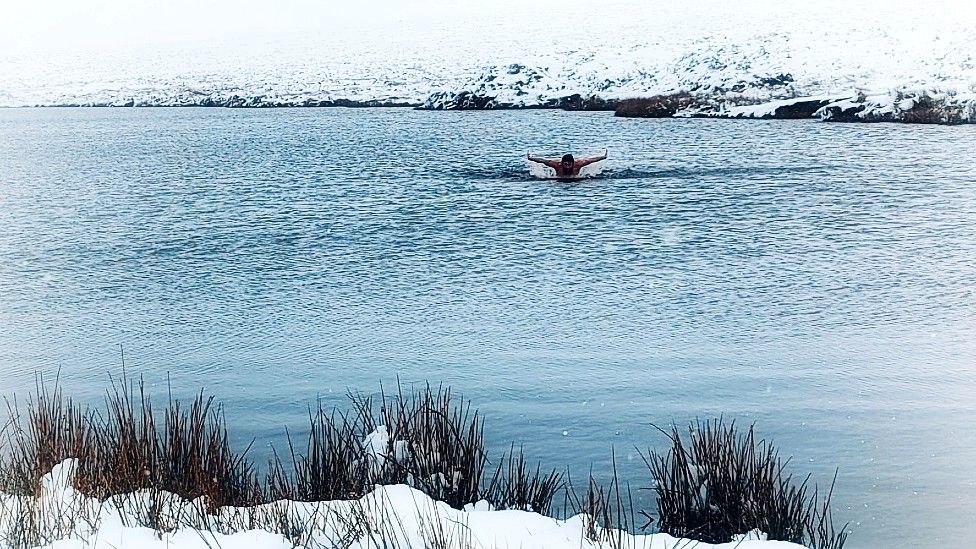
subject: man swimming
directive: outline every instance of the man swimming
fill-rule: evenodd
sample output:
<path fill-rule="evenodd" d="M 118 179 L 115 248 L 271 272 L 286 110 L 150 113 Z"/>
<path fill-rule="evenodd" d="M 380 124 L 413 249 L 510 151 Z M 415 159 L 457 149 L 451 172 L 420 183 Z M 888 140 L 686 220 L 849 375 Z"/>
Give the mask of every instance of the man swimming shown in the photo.
<path fill-rule="evenodd" d="M 543 164 L 555 170 L 557 179 L 576 179 L 580 178 L 580 172 L 583 167 L 604 160 L 608 157 L 608 152 L 605 148 L 604 154 L 600 156 L 575 159 L 572 154 L 566 154 L 560 160 L 541 157 L 530 154 L 526 154 L 529 161 Z"/>

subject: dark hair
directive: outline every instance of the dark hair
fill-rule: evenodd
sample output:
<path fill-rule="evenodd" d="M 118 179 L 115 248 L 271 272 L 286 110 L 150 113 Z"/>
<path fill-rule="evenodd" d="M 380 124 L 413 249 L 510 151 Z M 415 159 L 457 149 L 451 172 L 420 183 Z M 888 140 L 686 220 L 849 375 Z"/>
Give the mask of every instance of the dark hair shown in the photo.
<path fill-rule="evenodd" d="M 575 162 L 575 160 L 572 154 L 565 154 L 562 158 L 562 162 L 565 163 L 570 163 Z"/>

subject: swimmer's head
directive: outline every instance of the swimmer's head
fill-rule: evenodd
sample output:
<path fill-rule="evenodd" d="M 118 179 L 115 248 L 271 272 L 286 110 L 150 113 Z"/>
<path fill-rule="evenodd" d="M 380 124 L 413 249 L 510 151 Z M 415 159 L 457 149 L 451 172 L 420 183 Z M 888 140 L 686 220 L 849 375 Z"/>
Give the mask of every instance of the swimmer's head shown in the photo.
<path fill-rule="evenodd" d="M 575 160 L 572 154 L 565 154 L 562 158 L 561 163 L 564 167 L 569 168 L 573 167 Z"/>

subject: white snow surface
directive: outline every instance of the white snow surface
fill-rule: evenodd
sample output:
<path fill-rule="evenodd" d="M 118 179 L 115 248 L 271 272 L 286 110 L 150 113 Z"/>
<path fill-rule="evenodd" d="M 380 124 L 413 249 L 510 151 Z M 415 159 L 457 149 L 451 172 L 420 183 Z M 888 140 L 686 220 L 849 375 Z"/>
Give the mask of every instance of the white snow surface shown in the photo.
<path fill-rule="evenodd" d="M 524 511 L 495 511 L 486 505 L 474 505 L 461 512 L 406 486 L 380 486 L 360 500 L 307 503 L 282 501 L 251 509 L 225 508 L 209 518 L 202 512 L 206 502 L 188 502 L 166 493 L 139 492 L 100 503 L 78 494 L 71 486 L 76 461 L 68 459 L 43 478 L 39 505 L 34 511 L 46 537 L 39 547 L 54 549 L 204 549 L 219 547 L 239 549 L 286 549 L 295 546 L 296 539 L 300 546 L 346 547 L 352 549 L 383 547 L 422 548 L 436 545 L 466 549 L 555 548 L 592 549 L 618 547 L 647 549 L 801 549 L 797 544 L 767 540 L 763 532 L 753 531 L 721 544 L 707 544 L 660 534 L 634 536 L 613 531 L 615 545 L 608 541 L 592 541 L 583 535 L 587 519 L 582 514 L 563 521 Z M 17 527 L 18 506 L 25 504 L 22 498 L 0 495 L 0 537 Z M 248 528 L 250 520 L 263 516 L 284 516 L 292 535 L 291 541 L 280 532 Z M 164 516 L 182 515 L 183 520 L 167 523 L 164 532 L 146 526 L 146 509 L 158 505 Z M 205 519 L 209 527 L 201 527 Z M 381 537 L 388 545 L 380 545 Z"/>
<path fill-rule="evenodd" d="M 687 90 L 738 105 L 809 96 L 880 96 L 898 88 L 936 89 L 957 94 L 976 94 L 976 4 L 968 0 L 870 2 L 865 0 L 786 0 L 781 2 L 709 0 L 661 3 L 638 0 L 569 0 L 534 9 L 532 2 L 502 4 L 497 10 L 449 8 L 391 21 L 366 18 L 324 30 L 244 36 L 164 45 L 143 44 L 126 48 L 76 49 L 58 54 L 27 48 L 0 51 L 0 106 L 80 104 L 129 105 L 233 104 L 238 105 L 299 105 L 342 100 L 360 103 L 406 104 L 451 108 L 458 93 L 466 92 L 486 98 L 489 107 L 540 107 L 576 93 L 610 100 Z"/>

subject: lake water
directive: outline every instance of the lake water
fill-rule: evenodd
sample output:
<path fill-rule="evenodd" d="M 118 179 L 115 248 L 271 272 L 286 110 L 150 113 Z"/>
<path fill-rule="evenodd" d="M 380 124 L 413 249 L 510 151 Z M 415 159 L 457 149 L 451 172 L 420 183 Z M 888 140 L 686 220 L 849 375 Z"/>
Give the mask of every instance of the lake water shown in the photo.
<path fill-rule="evenodd" d="M 449 383 L 485 412 L 493 450 L 524 442 L 526 453 L 553 466 L 605 470 L 614 447 L 624 480 L 647 485 L 636 447 L 665 447 L 653 426 L 719 416 L 751 424 L 793 458 L 792 470 L 825 484 L 839 467 L 834 518 L 853 525 L 852 547 L 968 546 L 976 531 L 976 128 L 825 124 L 807 121 L 622 120 L 605 113 L 521 112 L 438 113 L 397 110 L 0 109 L 0 394 L 26 393 L 38 371 L 51 379 L 59 369 L 67 393 L 97 403 L 122 361 L 164 397 L 167 374 L 178 396 L 205 388 L 223 400 L 236 443 L 258 442 L 252 456 L 260 463 L 286 427 L 300 432 L 316 396 L 341 404 L 347 389 L 372 392 L 397 381 Z M 528 178 L 523 154 L 597 151 L 607 146 L 611 156 L 602 177 L 571 185 Z"/>

